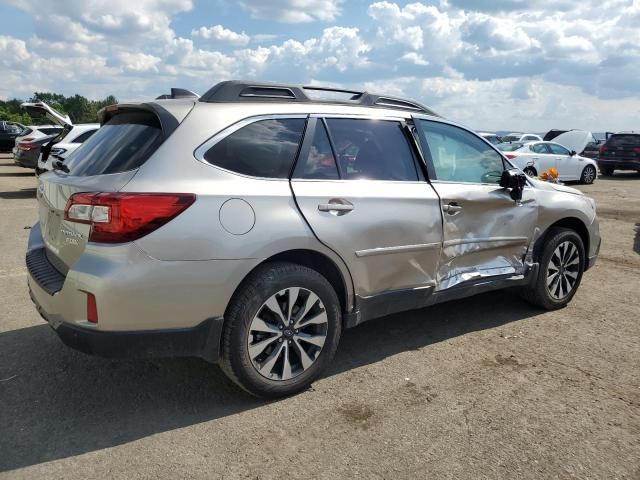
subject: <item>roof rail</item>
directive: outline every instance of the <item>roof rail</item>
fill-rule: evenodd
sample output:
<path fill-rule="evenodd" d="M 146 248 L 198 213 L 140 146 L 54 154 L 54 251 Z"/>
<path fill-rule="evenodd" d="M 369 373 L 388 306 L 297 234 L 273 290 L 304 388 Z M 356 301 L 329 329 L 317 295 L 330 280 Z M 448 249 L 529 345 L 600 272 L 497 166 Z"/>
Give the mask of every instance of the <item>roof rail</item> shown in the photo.
<path fill-rule="evenodd" d="M 408 110 L 417 113 L 423 113 L 434 116 L 440 116 L 429 108 L 414 101 L 405 98 L 374 94 L 369 92 L 319 86 L 309 86 L 232 80 L 218 83 L 200 97 L 200 101 L 211 103 L 266 102 L 314 103 L 325 104 L 335 104 Z M 328 98 L 313 98 L 319 92 L 324 93 L 347 94 L 347 98 L 338 99 Z"/>
<path fill-rule="evenodd" d="M 185 89 L 179 88 L 171 88 L 171 94 L 164 94 L 160 95 L 155 99 L 172 99 L 193 98 L 200 98 L 197 94 L 191 91 Z"/>

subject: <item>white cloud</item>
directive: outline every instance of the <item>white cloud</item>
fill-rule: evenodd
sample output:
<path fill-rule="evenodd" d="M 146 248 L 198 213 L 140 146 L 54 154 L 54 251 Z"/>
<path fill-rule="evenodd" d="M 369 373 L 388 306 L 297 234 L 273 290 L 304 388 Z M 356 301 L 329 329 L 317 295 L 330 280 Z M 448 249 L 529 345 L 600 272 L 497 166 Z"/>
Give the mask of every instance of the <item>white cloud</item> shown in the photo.
<path fill-rule="evenodd" d="M 238 18 L 230 30 L 222 12 L 214 26 L 184 25 L 187 15 L 175 16 L 193 8 L 192 0 L 68 0 L 63 4 L 41 0 L 10 0 L 32 16 L 35 29 L 22 37 L 0 36 L 0 65 L 5 73 L 0 88 L 0 96 L 30 96 L 35 89 L 101 96 L 113 93 L 120 98 L 153 97 L 175 85 L 203 92 L 219 79 L 243 78 L 306 83 L 310 81 L 412 96 L 447 116 L 481 128 L 499 128 L 544 129 L 543 122 L 576 127 L 578 122 L 592 122 L 605 128 L 625 119 L 633 129 L 640 109 L 640 5 L 637 0 L 583 0 L 449 0 L 403 3 L 390 1 L 348 2 L 337 0 L 235 0 L 230 10 L 269 22 Z M 307 25 L 275 25 L 272 21 Z"/>
<path fill-rule="evenodd" d="M 287 23 L 306 23 L 316 21 L 334 21 L 341 13 L 341 6 L 342 0 L 243 0 L 238 3 L 250 13 L 253 18 L 272 20 Z"/>
<path fill-rule="evenodd" d="M 203 27 L 192 30 L 191 35 L 194 37 L 199 37 L 203 39 L 219 41 L 220 42 L 236 46 L 244 46 L 248 44 L 250 40 L 250 36 L 243 32 L 239 33 L 233 31 L 225 28 L 221 25 L 216 25 L 209 28 Z"/>
<path fill-rule="evenodd" d="M 137 53 L 121 52 L 116 55 L 118 59 L 122 64 L 123 68 L 130 71 L 137 72 L 158 72 L 157 64 L 163 59 L 155 56 L 142 53 Z"/>

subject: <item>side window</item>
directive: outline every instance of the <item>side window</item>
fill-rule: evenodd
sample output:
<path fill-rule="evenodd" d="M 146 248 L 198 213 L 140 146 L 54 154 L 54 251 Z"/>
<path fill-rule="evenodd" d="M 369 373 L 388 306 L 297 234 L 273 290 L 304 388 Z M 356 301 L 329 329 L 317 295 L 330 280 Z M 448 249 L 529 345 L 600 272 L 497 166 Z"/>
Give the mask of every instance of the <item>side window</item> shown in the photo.
<path fill-rule="evenodd" d="M 541 154 L 546 154 L 550 153 L 547 148 L 546 144 L 542 143 L 538 143 L 531 146 L 531 150 L 536 153 Z"/>
<path fill-rule="evenodd" d="M 395 121 L 359 119 L 340 119 L 335 118 L 326 120 L 336 153 L 340 173 L 343 179 L 361 179 L 407 181 L 418 181 L 417 167 L 411 149 L 399 122 Z"/>
<path fill-rule="evenodd" d="M 322 121 L 317 121 L 313 141 L 306 158 L 299 158 L 294 174 L 294 178 L 311 179 L 340 179 L 339 175 L 329 139 L 325 128 Z M 303 147 L 303 151 L 307 149 Z"/>
<path fill-rule="evenodd" d="M 85 141 L 94 134 L 97 130 L 91 130 L 86 132 L 85 132 L 77 137 L 73 142 L 74 143 L 82 143 Z"/>
<path fill-rule="evenodd" d="M 558 144 L 552 143 L 548 143 L 550 144 L 547 144 L 552 153 L 558 155 L 570 155 L 570 151 L 564 147 Z"/>
<path fill-rule="evenodd" d="M 296 156 L 305 126 L 306 120 L 302 119 L 272 119 L 257 121 L 239 129 L 212 146 L 204 155 L 204 160 L 213 165 L 238 173 L 255 177 L 272 178 L 287 178 Z"/>
<path fill-rule="evenodd" d="M 476 136 L 458 127 L 442 123 L 424 120 L 419 120 L 419 126 L 426 140 L 437 180 L 456 182 L 487 183 L 499 183 L 501 175 L 505 167 L 501 155 Z"/>

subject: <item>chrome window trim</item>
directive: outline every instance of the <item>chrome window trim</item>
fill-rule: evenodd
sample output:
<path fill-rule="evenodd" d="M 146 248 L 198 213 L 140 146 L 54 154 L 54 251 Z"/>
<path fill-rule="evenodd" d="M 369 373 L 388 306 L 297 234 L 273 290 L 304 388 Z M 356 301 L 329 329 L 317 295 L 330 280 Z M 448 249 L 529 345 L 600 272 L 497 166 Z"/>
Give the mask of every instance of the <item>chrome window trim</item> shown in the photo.
<path fill-rule="evenodd" d="M 244 174 L 217 166 L 210 163 L 204 158 L 205 153 L 211 148 L 224 139 L 242 128 L 251 124 L 264 120 L 293 119 L 307 119 L 310 114 L 299 114 L 293 113 L 291 114 L 268 114 L 249 117 L 242 119 L 226 127 L 222 130 L 215 134 L 195 149 L 193 153 L 194 157 L 200 162 L 208 166 L 230 174 L 252 179 L 276 181 L 289 181 L 289 178 L 261 177 L 253 176 Z M 301 143 L 304 138 L 305 131 L 302 133 Z"/>

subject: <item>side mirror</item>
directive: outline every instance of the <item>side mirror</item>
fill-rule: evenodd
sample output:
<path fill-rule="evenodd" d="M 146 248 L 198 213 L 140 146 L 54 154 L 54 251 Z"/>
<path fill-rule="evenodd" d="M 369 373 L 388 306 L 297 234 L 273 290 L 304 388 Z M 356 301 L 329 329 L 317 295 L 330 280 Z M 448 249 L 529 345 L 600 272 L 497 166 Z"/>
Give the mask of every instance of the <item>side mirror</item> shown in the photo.
<path fill-rule="evenodd" d="M 511 190 L 510 193 L 511 198 L 515 201 L 521 200 L 524 187 L 527 182 L 525 174 L 518 169 L 513 168 L 503 171 L 500 181 L 500 186 Z"/>
<path fill-rule="evenodd" d="M 575 156 L 577 152 L 574 150 L 573 149 L 570 153 L 570 156 Z"/>

